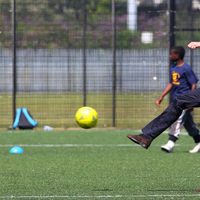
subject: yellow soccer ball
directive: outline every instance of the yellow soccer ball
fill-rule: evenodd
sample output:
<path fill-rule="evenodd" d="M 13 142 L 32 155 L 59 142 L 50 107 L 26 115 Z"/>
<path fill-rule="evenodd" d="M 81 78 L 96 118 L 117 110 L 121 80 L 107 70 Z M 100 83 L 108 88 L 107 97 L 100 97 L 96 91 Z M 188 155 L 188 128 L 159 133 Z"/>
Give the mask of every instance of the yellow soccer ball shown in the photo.
<path fill-rule="evenodd" d="M 75 115 L 75 119 L 78 125 L 83 128 L 88 129 L 96 126 L 98 119 L 98 114 L 95 109 L 94 109 L 90 107 L 82 107 L 80 108 L 79 108 Z"/>

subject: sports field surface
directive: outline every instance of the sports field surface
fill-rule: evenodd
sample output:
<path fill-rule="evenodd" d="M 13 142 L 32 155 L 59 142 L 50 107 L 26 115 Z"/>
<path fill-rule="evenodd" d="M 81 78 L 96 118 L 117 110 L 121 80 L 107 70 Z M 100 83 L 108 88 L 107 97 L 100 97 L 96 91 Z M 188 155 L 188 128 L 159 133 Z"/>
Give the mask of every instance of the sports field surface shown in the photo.
<path fill-rule="evenodd" d="M 50 132 L 38 131 L 8 131 L 0 133 L 0 199 L 87 199 L 91 200 L 98 199 L 157 199 L 200 199 L 200 154 L 189 154 L 188 152 L 194 145 L 192 139 L 188 136 L 181 136 L 174 153 L 168 154 L 160 151 L 160 145 L 166 142 L 167 138 L 166 134 L 158 138 L 152 145 L 148 151 L 134 144 L 126 138 L 127 134 L 133 133 L 137 134 L 137 131 L 127 130 L 104 130 L 92 129 L 90 130 L 71 130 Z M 20 155 L 13 155 L 9 154 L 9 148 L 14 145 L 21 145 L 24 149 L 24 154 Z"/>

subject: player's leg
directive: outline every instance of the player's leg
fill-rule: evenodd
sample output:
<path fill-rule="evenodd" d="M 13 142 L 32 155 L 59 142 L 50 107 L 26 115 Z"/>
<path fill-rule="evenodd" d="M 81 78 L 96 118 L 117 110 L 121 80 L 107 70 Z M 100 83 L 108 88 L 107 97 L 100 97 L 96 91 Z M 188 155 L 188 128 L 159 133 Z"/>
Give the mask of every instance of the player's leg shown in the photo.
<path fill-rule="evenodd" d="M 186 112 L 185 110 L 184 110 L 181 115 L 178 119 L 178 120 L 173 123 L 170 127 L 169 136 L 168 142 L 164 145 L 161 146 L 161 149 L 164 151 L 169 153 L 173 151 L 175 144 L 179 137 L 180 133 L 183 120 L 184 116 Z"/>
<path fill-rule="evenodd" d="M 140 135 L 128 135 L 128 138 L 134 142 L 139 144 L 145 148 L 147 149 L 150 145 L 153 140 L 157 137 L 165 130 L 175 122 L 179 117 L 184 109 L 188 109 L 194 107 L 200 107 L 200 88 L 196 89 L 197 90 L 192 91 L 187 94 L 181 95 L 177 98 L 177 100 L 170 104 L 167 108 L 163 113 L 153 120 L 142 129 L 142 134 Z"/>
<path fill-rule="evenodd" d="M 200 151 L 200 137 L 199 130 L 194 122 L 192 114 L 192 111 L 188 110 L 186 113 L 184 122 L 184 126 L 188 133 L 193 139 L 196 144 L 194 148 L 188 152 L 192 153 L 196 153 Z"/>
<path fill-rule="evenodd" d="M 147 149 L 150 145 L 153 140 L 157 137 L 172 124 L 178 119 L 181 114 L 183 110 L 181 108 L 177 107 L 176 103 L 172 102 L 166 109 L 166 110 L 157 117 L 154 119 L 142 129 L 142 134 L 138 135 L 128 135 L 127 137 L 134 142 L 141 145 L 142 146 Z"/>
<path fill-rule="evenodd" d="M 177 102 L 176 101 L 176 106 L 182 109 L 182 110 L 186 110 L 197 107 L 200 107 L 200 88 L 197 89 L 192 91 L 186 94 L 178 96 L 176 100 Z"/>

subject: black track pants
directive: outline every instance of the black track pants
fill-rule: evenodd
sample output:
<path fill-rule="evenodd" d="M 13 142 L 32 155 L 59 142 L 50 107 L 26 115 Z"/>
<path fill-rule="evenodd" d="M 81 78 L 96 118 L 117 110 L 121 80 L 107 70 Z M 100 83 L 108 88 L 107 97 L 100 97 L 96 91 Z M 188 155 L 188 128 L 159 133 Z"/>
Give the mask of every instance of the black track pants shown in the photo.
<path fill-rule="evenodd" d="M 148 124 L 142 129 L 143 134 L 148 137 L 152 139 L 154 139 L 157 137 L 164 131 L 169 127 L 178 119 L 181 114 L 183 110 L 188 109 L 195 107 L 200 107 L 200 88 L 183 95 L 178 96 L 175 101 L 172 102 L 166 109 L 166 110 Z"/>

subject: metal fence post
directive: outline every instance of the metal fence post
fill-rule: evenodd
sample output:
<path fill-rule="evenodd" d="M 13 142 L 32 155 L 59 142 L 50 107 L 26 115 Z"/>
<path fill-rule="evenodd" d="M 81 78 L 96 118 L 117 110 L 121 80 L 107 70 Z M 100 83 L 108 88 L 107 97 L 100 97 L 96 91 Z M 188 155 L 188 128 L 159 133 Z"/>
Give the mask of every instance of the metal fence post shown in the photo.
<path fill-rule="evenodd" d="M 17 85 L 17 78 L 16 61 L 16 0 L 12 0 L 12 71 L 13 81 L 12 98 L 13 120 L 14 123 L 16 108 L 16 101 Z"/>
<path fill-rule="evenodd" d="M 87 57 L 86 53 L 87 47 L 87 0 L 84 0 L 84 8 L 83 13 L 84 11 L 83 27 L 83 106 L 86 106 L 87 104 Z"/>
<path fill-rule="evenodd" d="M 176 0 L 169 0 L 169 9 L 168 7 L 169 13 L 169 49 L 171 49 L 174 45 L 175 47 L 175 17 L 176 7 L 175 9 Z"/>
<path fill-rule="evenodd" d="M 116 125 L 116 80 L 117 82 L 116 75 L 116 24 L 115 7 L 115 0 L 112 0 L 112 126 L 115 127 Z"/>
<path fill-rule="evenodd" d="M 194 19 L 192 8 L 192 1 L 190 1 L 189 11 L 190 13 L 190 23 L 189 23 L 191 31 L 190 32 L 190 40 L 192 41 L 194 36 L 193 32 L 194 26 L 194 21 L 193 23 Z M 194 54 L 193 56 L 193 51 L 194 50 L 190 49 L 190 64 L 193 69 L 193 58 Z"/>
<path fill-rule="evenodd" d="M 169 0 L 168 3 L 169 20 L 169 46 L 168 44 L 169 52 L 170 53 L 171 48 L 175 46 L 176 41 L 175 40 L 175 26 L 176 6 L 175 7 L 176 3 L 176 0 Z M 171 62 L 169 58 L 169 60 L 169 73 L 170 75 L 170 70 Z M 171 97 L 171 93 L 170 95 L 169 100 L 170 102 Z"/>

